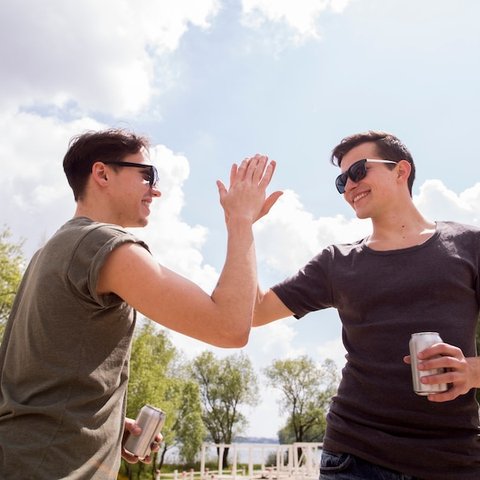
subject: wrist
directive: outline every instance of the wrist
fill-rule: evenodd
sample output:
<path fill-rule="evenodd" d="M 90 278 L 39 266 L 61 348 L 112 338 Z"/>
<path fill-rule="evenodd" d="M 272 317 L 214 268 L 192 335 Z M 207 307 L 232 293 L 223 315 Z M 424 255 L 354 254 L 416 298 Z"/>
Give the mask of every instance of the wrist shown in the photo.
<path fill-rule="evenodd" d="M 226 222 L 227 228 L 236 227 L 250 227 L 254 224 L 254 219 L 250 216 L 246 214 L 229 214 L 226 218 Z"/>

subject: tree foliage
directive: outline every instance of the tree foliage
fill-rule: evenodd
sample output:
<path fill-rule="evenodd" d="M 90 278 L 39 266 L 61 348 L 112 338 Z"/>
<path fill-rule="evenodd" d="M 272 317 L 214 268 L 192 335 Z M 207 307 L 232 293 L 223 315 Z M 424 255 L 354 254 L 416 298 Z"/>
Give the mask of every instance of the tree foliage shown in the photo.
<path fill-rule="evenodd" d="M 212 441 L 216 443 L 230 444 L 235 437 L 244 429 L 247 424 L 246 417 L 239 411 L 242 405 L 255 406 L 258 402 L 258 390 L 257 379 L 250 360 L 243 354 L 231 355 L 221 359 L 216 358 L 212 352 L 205 351 L 194 360 L 191 365 L 191 370 L 193 377 L 198 383 L 200 389 L 203 421 Z M 223 464 L 227 466 L 228 448 L 225 448 L 223 455 Z"/>
<path fill-rule="evenodd" d="M 181 366 L 180 357 L 165 331 L 156 332 L 152 324 L 148 322 L 140 329 L 133 342 L 130 365 L 130 377 L 128 391 L 127 417 L 135 418 L 143 405 L 148 404 L 161 408 L 166 414 L 166 421 L 162 431 L 163 441 L 160 452 L 155 454 L 151 465 L 137 464 L 132 466 L 123 461 L 122 469 L 130 479 L 139 478 L 143 472 L 150 472 L 153 479 L 156 468 L 161 468 L 167 450 L 173 447 L 178 447 L 180 455 L 186 462 L 191 462 L 196 454 L 200 449 L 204 436 L 204 429 L 201 417 L 201 409 L 198 386 L 181 374 Z"/>
<path fill-rule="evenodd" d="M 22 251 L 22 242 L 18 243 L 14 243 L 10 241 L 11 233 L 9 229 L 4 227 L 0 234 L 0 341 L 3 336 L 5 325 L 11 310 L 16 293 L 19 286 L 24 268 L 24 259 Z"/>
<path fill-rule="evenodd" d="M 304 442 L 317 442 L 323 439 L 326 423 L 325 418 L 329 403 L 337 388 L 338 382 L 338 376 L 334 362 L 327 359 L 320 367 L 316 366 L 312 359 L 307 356 L 302 356 L 296 359 L 278 360 L 274 361 L 271 366 L 267 367 L 264 371 L 270 385 L 279 389 L 283 395 L 280 401 L 280 411 L 288 417 L 286 423 L 279 433 L 279 441 L 283 443 Z"/>

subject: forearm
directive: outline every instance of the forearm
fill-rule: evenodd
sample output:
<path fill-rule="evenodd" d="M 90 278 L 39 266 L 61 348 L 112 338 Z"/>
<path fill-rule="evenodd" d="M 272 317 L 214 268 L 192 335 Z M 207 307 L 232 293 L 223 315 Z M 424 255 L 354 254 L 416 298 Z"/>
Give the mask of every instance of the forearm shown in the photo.
<path fill-rule="evenodd" d="M 259 285 L 257 284 L 255 299 L 254 311 L 253 318 L 252 326 L 256 327 L 264 325 L 272 321 L 268 317 L 268 308 L 265 308 L 265 302 L 264 304 L 266 292 L 262 291 Z"/>
<path fill-rule="evenodd" d="M 245 344 L 247 341 L 251 326 L 257 288 L 257 273 L 254 240 L 251 219 L 238 217 L 229 219 L 227 225 L 228 238 L 225 264 L 216 287 L 211 297 L 219 310 L 219 315 L 222 320 L 218 325 L 217 329 L 219 335 L 233 338 L 237 341 L 243 338 Z"/>
<path fill-rule="evenodd" d="M 256 327 L 261 326 L 280 319 L 288 317 L 293 315 L 293 312 L 289 310 L 271 288 L 263 292 L 257 284 L 254 313 L 252 326 Z"/>

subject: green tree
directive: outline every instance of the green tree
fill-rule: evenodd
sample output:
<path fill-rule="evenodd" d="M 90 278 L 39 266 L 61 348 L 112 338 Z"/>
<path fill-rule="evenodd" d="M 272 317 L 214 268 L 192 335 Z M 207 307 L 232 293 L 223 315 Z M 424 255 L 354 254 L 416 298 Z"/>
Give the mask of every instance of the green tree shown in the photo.
<path fill-rule="evenodd" d="M 191 365 L 191 370 L 193 377 L 199 384 L 203 414 L 202 415 L 203 421 L 212 441 L 218 444 L 230 444 L 235 436 L 242 432 L 247 424 L 246 418 L 240 411 L 241 405 L 248 405 L 253 406 L 258 404 L 258 390 L 257 379 L 250 360 L 243 354 L 234 354 L 221 359 L 216 358 L 212 352 L 205 351 L 196 358 Z M 225 448 L 223 454 L 223 465 L 227 465 L 228 452 L 229 448 Z"/>
<path fill-rule="evenodd" d="M 123 462 L 122 469 L 129 479 L 140 478 L 147 473 L 151 478 L 155 478 L 155 469 L 162 466 L 167 450 L 175 446 L 179 448 L 180 454 L 186 461 L 191 461 L 200 448 L 204 435 L 204 429 L 201 417 L 201 409 L 198 386 L 182 373 L 182 363 L 179 355 L 165 331 L 156 332 L 152 323 L 146 322 L 135 337 L 132 346 L 130 366 L 130 377 L 128 391 L 127 416 L 134 419 L 143 405 L 148 404 L 159 407 L 166 412 L 166 421 L 162 432 L 163 440 L 160 452 L 155 454 L 151 465 L 146 465 L 141 463 L 133 465 Z"/>
<path fill-rule="evenodd" d="M 188 464 L 194 463 L 196 456 L 200 449 L 206 434 L 205 428 L 202 420 L 199 387 L 195 382 L 190 380 L 186 380 L 181 382 L 176 382 L 172 389 L 176 401 L 175 402 L 177 406 L 174 413 L 173 422 L 171 430 L 176 434 L 171 441 L 171 446 L 175 445 L 178 446 L 180 455 L 184 462 Z M 162 459 L 160 463 L 162 464 L 164 456 L 167 451 L 165 447 L 162 452 Z"/>
<path fill-rule="evenodd" d="M 17 243 L 13 243 L 9 240 L 11 236 L 11 232 L 8 228 L 4 227 L 0 234 L 0 342 L 2 337 L 6 322 L 10 313 L 17 290 L 20 283 L 24 267 L 24 259 L 22 251 L 22 246 L 23 242 Z"/>
<path fill-rule="evenodd" d="M 274 361 L 271 366 L 267 367 L 264 371 L 270 385 L 281 390 L 283 395 L 280 401 L 280 411 L 287 416 L 286 424 L 279 432 L 279 441 L 283 443 L 304 442 L 317 442 L 322 440 L 325 432 L 325 418 L 329 403 L 338 386 L 338 376 L 334 362 L 328 359 L 318 368 L 312 359 L 307 356 L 302 356 L 296 359 L 278 360 Z"/>

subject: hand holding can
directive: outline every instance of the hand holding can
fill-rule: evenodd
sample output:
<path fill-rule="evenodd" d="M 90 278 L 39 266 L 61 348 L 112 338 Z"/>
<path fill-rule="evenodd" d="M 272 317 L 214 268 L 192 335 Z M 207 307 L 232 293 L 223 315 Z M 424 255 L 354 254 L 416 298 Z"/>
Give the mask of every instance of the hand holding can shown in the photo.
<path fill-rule="evenodd" d="M 125 443 L 124 447 L 127 451 L 141 459 L 143 459 L 149 455 L 151 451 L 151 445 L 155 438 L 160 432 L 164 424 L 166 415 L 161 409 L 148 405 L 144 405 L 141 409 L 135 421 L 142 429 L 141 434 L 137 436 L 130 434 Z"/>
<path fill-rule="evenodd" d="M 411 339 L 409 343 L 413 388 L 416 394 L 423 396 L 427 396 L 433 393 L 440 393 L 448 390 L 448 386 L 446 383 L 438 384 L 424 384 L 420 381 L 422 377 L 432 375 L 444 373 L 444 369 L 424 370 L 418 370 L 418 353 L 435 344 L 443 341 L 437 332 L 421 332 L 412 334 Z"/>

